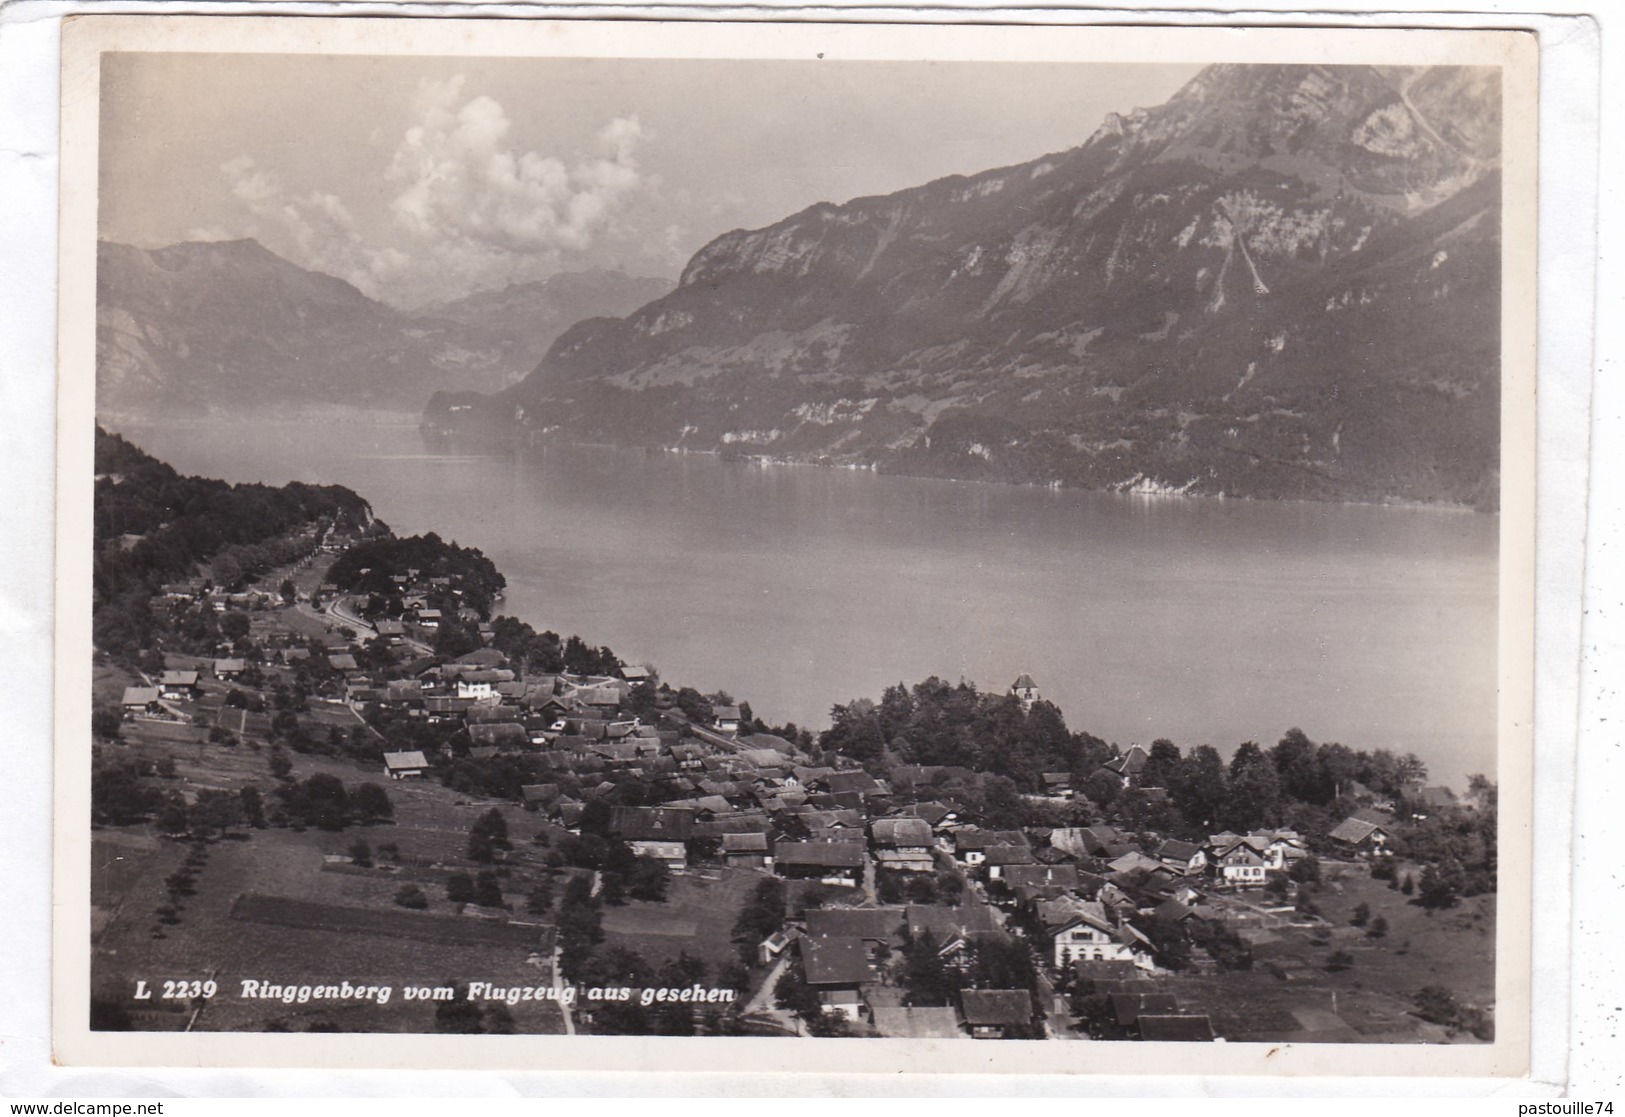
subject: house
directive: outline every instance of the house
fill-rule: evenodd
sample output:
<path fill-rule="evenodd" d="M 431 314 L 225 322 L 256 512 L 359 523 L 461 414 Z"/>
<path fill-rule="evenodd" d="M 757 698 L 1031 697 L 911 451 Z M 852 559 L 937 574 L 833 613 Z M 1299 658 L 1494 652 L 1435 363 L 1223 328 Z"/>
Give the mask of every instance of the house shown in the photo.
<path fill-rule="evenodd" d="M 1261 838 L 1233 836 L 1234 840 L 1210 847 L 1210 858 L 1216 874 L 1225 884 L 1243 888 L 1262 887 L 1266 882 L 1268 868 L 1264 852 L 1269 843 Z"/>
<path fill-rule="evenodd" d="M 825 883 L 841 885 L 856 885 L 861 881 L 865 864 L 865 854 L 862 842 L 805 841 L 778 841 L 773 846 L 774 871 L 782 877 L 800 879 L 816 879 Z"/>
<path fill-rule="evenodd" d="M 422 750 L 399 752 L 384 752 L 383 759 L 386 771 L 391 779 L 418 778 L 424 775 L 429 765 Z"/>
<path fill-rule="evenodd" d="M 1140 872 L 1150 874 L 1168 868 L 1162 861 L 1135 850 L 1109 861 L 1107 866 L 1112 874 L 1125 875 Z"/>
<path fill-rule="evenodd" d="M 1032 995 L 1028 990 L 994 990 L 966 989 L 961 992 L 961 1010 L 967 1030 L 972 1037 L 980 1039 L 1030 1039 L 1035 1033 L 1035 1014 Z"/>
<path fill-rule="evenodd" d="M 507 749 L 521 748 L 530 744 L 530 738 L 523 725 L 515 722 L 496 722 L 468 725 L 466 731 L 473 746 Z"/>
<path fill-rule="evenodd" d="M 1149 753 L 1140 745 L 1133 745 L 1127 752 L 1103 765 L 1102 770 L 1106 771 L 1120 779 L 1124 788 L 1135 786 L 1139 777 L 1149 762 Z"/>
<path fill-rule="evenodd" d="M 1030 708 L 1033 703 L 1039 700 L 1040 696 L 1038 687 L 1030 674 L 1022 673 L 1010 688 L 1010 694 L 1019 700 L 1024 708 Z"/>
<path fill-rule="evenodd" d="M 990 881 L 1000 881 L 1006 868 L 1018 866 L 1030 866 L 1036 864 L 1036 859 L 1032 850 L 1026 845 L 1005 844 L 988 847 L 983 854 L 982 865 Z"/>
<path fill-rule="evenodd" d="M 533 811 L 546 807 L 559 799 L 560 795 L 560 786 L 554 782 L 553 783 L 521 785 L 521 800 L 525 809 Z"/>
<path fill-rule="evenodd" d="M 686 809 L 663 807 L 613 807 L 609 832 L 628 843 L 637 855 L 657 858 L 673 869 L 687 868 L 687 840 L 691 837 L 694 823 L 694 811 Z"/>
<path fill-rule="evenodd" d="M 1075 794 L 1071 774 L 1064 772 L 1046 772 L 1041 774 L 1041 780 L 1044 792 L 1048 796 L 1071 800 Z"/>
<path fill-rule="evenodd" d="M 161 692 L 159 687 L 132 687 L 124 688 L 121 705 L 126 718 L 148 713 L 156 713 L 161 711 L 160 701 Z"/>
<path fill-rule="evenodd" d="M 884 818 L 871 823 L 871 841 L 878 867 L 930 873 L 935 865 L 932 851 L 933 839 L 931 828 L 924 820 L 914 818 Z"/>
<path fill-rule="evenodd" d="M 383 619 L 376 622 L 375 629 L 377 636 L 385 642 L 386 646 L 398 646 L 405 638 L 405 627 L 403 623 L 397 620 Z"/>
<path fill-rule="evenodd" d="M 651 674 L 646 668 L 639 666 L 623 666 L 620 673 L 623 680 L 634 687 L 651 681 Z"/>
<path fill-rule="evenodd" d="M 951 1007 L 877 1007 L 872 1010 L 872 1023 L 879 1035 L 889 1038 L 930 1039 L 954 1039 L 963 1037 L 955 1010 Z"/>
<path fill-rule="evenodd" d="M 199 689 L 199 672 L 195 670 L 165 670 L 162 674 L 158 685 L 162 698 L 172 700 L 189 700 L 197 697 Z"/>
<path fill-rule="evenodd" d="M 1289 870 L 1293 863 L 1308 857 L 1310 853 L 1307 843 L 1295 830 L 1281 830 L 1267 831 L 1261 830 L 1252 832 L 1249 837 L 1262 837 L 1269 843 L 1263 851 L 1268 869 L 1279 871 Z"/>
<path fill-rule="evenodd" d="M 360 669 L 357 661 L 352 654 L 346 653 L 328 654 L 327 661 L 329 666 L 335 671 L 343 673 L 353 673 Z"/>
<path fill-rule="evenodd" d="M 738 706 L 717 706 L 712 709 L 712 723 L 714 728 L 723 733 L 736 733 L 740 727 L 741 712 Z"/>
<path fill-rule="evenodd" d="M 216 659 L 213 664 L 213 672 L 216 678 L 225 681 L 237 680 L 246 670 L 246 661 L 240 658 Z"/>
<path fill-rule="evenodd" d="M 1004 845 L 1027 845 L 1026 835 L 1019 831 L 997 831 L 973 829 L 957 830 L 953 836 L 955 858 L 964 867 L 975 867 L 981 865 L 986 859 L 988 848 Z"/>
<path fill-rule="evenodd" d="M 416 611 L 416 620 L 419 626 L 426 628 L 439 628 L 443 615 L 439 609 L 421 608 Z"/>
<path fill-rule="evenodd" d="M 769 966 L 775 963 L 789 945 L 800 938 L 801 932 L 794 928 L 776 930 L 759 944 L 758 957 L 761 965 Z"/>
<path fill-rule="evenodd" d="M 1156 850 L 1156 858 L 1162 863 L 1185 875 L 1200 873 L 1207 866 L 1207 856 L 1200 846 L 1194 843 L 1170 839 L 1164 841 Z"/>
<path fill-rule="evenodd" d="M 1062 897 L 1055 900 L 1038 901 L 1034 909 L 1040 925 L 1051 938 L 1053 963 L 1057 969 L 1063 969 L 1080 960 L 1097 961 L 1135 961 L 1135 951 L 1108 915 L 1105 906 L 1097 901 L 1086 901 L 1073 897 Z"/>
<path fill-rule="evenodd" d="M 1329 840 L 1343 847 L 1349 852 L 1359 857 L 1387 856 L 1389 852 L 1386 847 L 1390 840 L 1390 835 L 1384 827 L 1374 822 L 1356 817 L 1350 817 L 1337 825 L 1328 834 Z"/>
<path fill-rule="evenodd" d="M 766 833 L 753 831 L 738 833 L 727 833 L 722 836 L 722 851 L 725 863 L 731 868 L 771 868 L 773 863 L 769 840 Z"/>
<path fill-rule="evenodd" d="M 1215 1038 L 1210 1018 L 1207 1014 L 1154 1014 L 1141 1011 L 1137 1018 L 1137 1028 L 1140 1040 L 1148 1042 L 1213 1042 Z"/>
<path fill-rule="evenodd" d="M 1178 1003 L 1174 994 L 1161 992 L 1116 992 L 1109 995 L 1116 1021 L 1121 1027 L 1132 1030 L 1136 1029 L 1142 1014 L 1159 1015 L 1170 1015 L 1178 1012 Z"/>
<path fill-rule="evenodd" d="M 1029 864 L 1005 866 L 1001 876 L 1004 885 L 1013 891 L 1025 888 L 1044 893 L 1048 898 L 1080 888 L 1081 880 L 1077 866 L 1072 864 Z"/>
<path fill-rule="evenodd" d="M 1111 845 L 1121 841 L 1121 835 L 1115 828 L 1105 825 L 1092 827 L 1057 828 L 1051 831 L 1050 840 L 1051 847 L 1077 859 L 1097 857 L 1106 852 Z"/>
<path fill-rule="evenodd" d="M 875 908 L 810 908 L 805 913 L 806 934 L 817 939 L 836 938 L 855 938 L 863 941 L 871 951 L 881 947 L 901 946 L 907 919 L 906 909 L 902 907 L 879 907 Z"/>
<path fill-rule="evenodd" d="M 963 957 L 966 947 L 978 937 L 997 933 L 993 910 L 983 904 L 957 907 L 909 904 L 906 908 L 906 924 L 909 937 L 916 942 L 929 935 L 938 946 L 938 955 L 951 962 L 956 962 Z"/>
<path fill-rule="evenodd" d="M 868 1009 L 861 996 L 861 987 L 874 979 L 867 946 L 862 939 L 850 936 L 817 938 L 809 935 L 799 940 L 805 982 L 817 995 L 820 1004 L 825 1011 L 838 1012 L 855 1021 L 861 1019 Z"/>

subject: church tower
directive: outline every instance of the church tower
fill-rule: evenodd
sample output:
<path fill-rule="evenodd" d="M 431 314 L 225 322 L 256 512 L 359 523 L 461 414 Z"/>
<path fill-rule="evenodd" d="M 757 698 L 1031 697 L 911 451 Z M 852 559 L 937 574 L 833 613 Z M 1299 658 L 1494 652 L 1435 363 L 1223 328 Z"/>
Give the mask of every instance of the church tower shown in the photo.
<path fill-rule="evenodd" d="M 1022 673 L 1011 686 L 1010 693 L 1019 699 L 1024 709 L 1030 709 L 1033 703 L 1039 699 L 1039 691 L 1030 674 Z"/>

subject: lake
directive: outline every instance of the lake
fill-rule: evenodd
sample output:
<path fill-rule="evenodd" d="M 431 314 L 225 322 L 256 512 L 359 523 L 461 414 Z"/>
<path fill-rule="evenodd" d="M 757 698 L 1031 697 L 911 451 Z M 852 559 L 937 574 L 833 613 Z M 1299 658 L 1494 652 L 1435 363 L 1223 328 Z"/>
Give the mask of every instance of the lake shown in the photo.
<path fill-rule="evenodd" d="M 430 452 L 413 423 L 349 421 L 119 427 L 120 433 L 182 471 L 238 481 L 339 483 L 357 490 L 398 534 L 432 532 L 486 552 L 509 580 L 503 613 L 614 649 L 625 661 L 654 664 L 669 683 L 730 692 L 766 720 L 826 728 L 830 706 L 933 675 L 1001 691 L 1027 671 L 1073 727 L 1125 745 L 1166 737 L 1185 747 L 1209 742 L 1226 754 L 1244 739 L 1270 745 L 1294 725 L 1316 740 L 1418 753 L 1435 779 L 1463 788 L 1468 773 L 1495 771 L 1498 517 L 1450 510 L 1144 497 L 882 476 L 859 471 L 719 461 L 716 457 L 557 445 L 494 457 Z"/>

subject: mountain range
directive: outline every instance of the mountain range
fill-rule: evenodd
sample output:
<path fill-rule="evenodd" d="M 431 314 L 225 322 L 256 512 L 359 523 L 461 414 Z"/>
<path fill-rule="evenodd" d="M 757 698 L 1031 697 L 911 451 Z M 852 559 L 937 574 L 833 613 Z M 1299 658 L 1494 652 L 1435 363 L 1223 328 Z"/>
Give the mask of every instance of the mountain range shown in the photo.
<path fill-rule="evenodd" d="M 408 313 L 372 299 L 344 280 L 298 267 L 250 239 L 232 241 L 188 242 L 152 250 L 106 241 L 98 245 L 97 406 L 102 418 L 226 414 L 340 405 L 419 413 L 436 390 L 501 390 L 529 373 L 562 330 L 589 313 L 628 313 L 671 288 L 670 282 L 603 271 L 567 273 Z"/>
<path fill-rule="evenodd" d="M 1202 71 L 1163 106 L 1110 116 L 1078 147 L 1018 165 L 939 180 L 890 195 L 813 206 L 768 227 L 721 234 L 690 259 L 675 289 L 625 314 L 586 319 L 563 331 L 528 377 L 495 393 L 438 392 L 424 414 L 427 430 L 485 438 L 571 438 L 860 466 L 921 475 L 1228 496 L 1497 504 L 1499 455 L 1500 84 L 1495 68 L 1216 65 Z"/>

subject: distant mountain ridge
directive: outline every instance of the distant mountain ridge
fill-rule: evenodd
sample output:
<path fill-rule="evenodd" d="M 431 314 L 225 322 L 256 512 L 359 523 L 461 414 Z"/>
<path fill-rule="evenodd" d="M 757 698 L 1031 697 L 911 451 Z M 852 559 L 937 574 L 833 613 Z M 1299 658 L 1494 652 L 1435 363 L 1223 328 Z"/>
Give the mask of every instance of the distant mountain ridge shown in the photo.
<path fill-rule="evenodd" d="M 1495 69 L 1225 65 L 1207 68 L 1161 107 L 1108 118 L 1081 147 L 1018 165 L 839 204 L 819 204 L 767 228 L 724 233 L 693 256 L 674 291 L 622 318 L 585 319 L 564 333 L 528 379 L 494 396 L 438 395 L 424 416 L 429 429 L 567 437 L 857 464 L 913 474 L 1256 497 L 1444 501 L 1493 507 L 1498 487 L 1499 373 L 1499 74 Z"/>
<path fill-rule="evenodd" d="M 498 390 L 521 378 L 566 326 L 589 314 L 626 313 L 670 288 L 670 283 L 603 272 L 565 274 L 413 313 L 371 299 L 346 281 L 296 266 L 251 239 L 213 242 L 188 242 L 151 250 L 105 241 L 98 246 L 98 411 L 105 416 L 192 415 L 336 404 L 417 413 L 438 390 Z"/>

